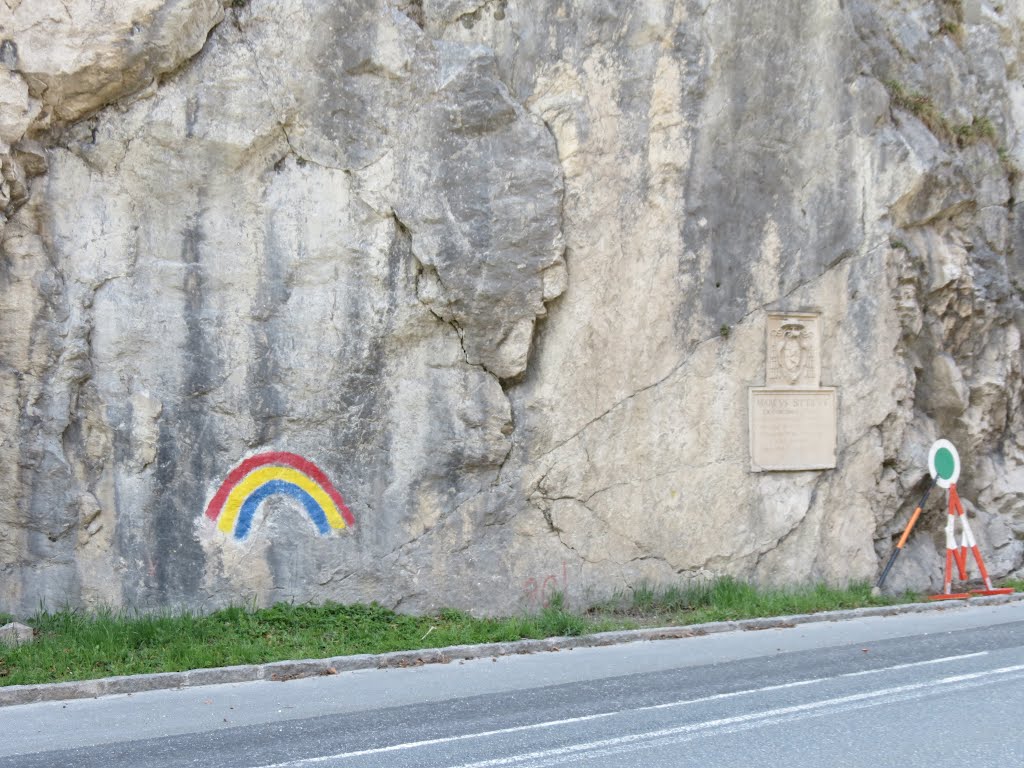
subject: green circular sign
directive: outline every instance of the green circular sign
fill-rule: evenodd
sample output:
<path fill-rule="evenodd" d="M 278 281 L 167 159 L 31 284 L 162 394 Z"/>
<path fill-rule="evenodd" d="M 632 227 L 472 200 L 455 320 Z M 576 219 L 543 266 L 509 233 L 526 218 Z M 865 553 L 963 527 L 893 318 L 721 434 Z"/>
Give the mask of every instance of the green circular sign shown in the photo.
<path fill-rule="evenodd" d="M 956 462 L 951 452 L 947 448 L 943 447 L 937 451 L 934 461 L 937 476 L 947 481 L 952 478 L 955 470 Z"/>
<path fill-rule="evenodd" d="M 928 463 L 930 475 L 938 486 L 947 489 L 951 486 L 956 484 L 960 473 L 960 460 L 957 450 L 950 441 L 941 438 L 933 444 L 929 452 Z"/>

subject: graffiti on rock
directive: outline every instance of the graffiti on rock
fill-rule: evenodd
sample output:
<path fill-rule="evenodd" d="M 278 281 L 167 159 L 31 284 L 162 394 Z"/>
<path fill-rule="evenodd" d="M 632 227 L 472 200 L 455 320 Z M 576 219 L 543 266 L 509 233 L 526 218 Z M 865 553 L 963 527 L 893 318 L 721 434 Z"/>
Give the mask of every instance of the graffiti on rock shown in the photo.
<path fill-rule="evenodd" d="M 527 603 L 528 609 L 534 609 L 538 607 L 545 608 L 550 607 L 553 597 L 557 594 L 565 595 L 568 589 L 568 580 L 567 563 L 563 561 L 561 567 L 561 579 L 554 573 L 541 577 L 527 579 L 523 586 L 523 593 Z"/>
<path fill-rule="evenodd" d="M 354 518 L 337 490 L 323 471 L 312 462 L 296 454 L 275 451 L 258 454 L 243 461 L 232 470 L 213 496 L 206 508 L 205 516 L 216 523 L 217 529 L 241 542 L 248 536 L 257 512 L 264 501 L 274 495 L 284 495 L 294 500 L 302 507 L 321 536 L 354 525 Z"/>

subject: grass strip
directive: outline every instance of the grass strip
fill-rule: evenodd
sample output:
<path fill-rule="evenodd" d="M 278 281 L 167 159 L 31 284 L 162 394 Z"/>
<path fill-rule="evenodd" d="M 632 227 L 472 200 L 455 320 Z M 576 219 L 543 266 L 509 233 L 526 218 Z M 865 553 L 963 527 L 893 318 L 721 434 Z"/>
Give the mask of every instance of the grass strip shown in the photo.
<path fill-rule="evenodd" d="M 644 585 L 634 589 L 628 597 L 620 597 L 607 604 L 597 606 L 591 610 L 599 614 L 635 616 L 648 625 L 654 620 L 676 625 L 766 617 L 895 604 L 919 600 L 921 596 L 910 592 L 897 596 L 872 596 L 869 583 L 857 583 L 845 588 L 837 588 L 824 585 L 784 589 L 762 589 L 730 577 L 681 587 L 655 588 Z"/>
<path fill-rule="evenodd" d="M 536 615 L 507 618 L 479 619 L 457 610 L 443 610 L 432 616 L 399 615 L 379 605 L 344 605 L 328 603 L 319 606 L 282 604 L 254 611 L 235 606 L 207 615 L 131 615 L 102 612 L 90 615 L 76 610 L 40 614 L 25 622 L 35 629 L 35 642 L 12 649 L 0 647 L 0 686 L 88 679 L 108 676 L 173 671 L 302 658 L 314 658 L 567 635 L 613 628 L 613 623 L 589 620 L 553 604 Z"/>
<path fill-rule="evenodd" d="M 560 595 L 555 595 L 548 606 L 537 614 L 500 618 L 476 618 L 459 610 L 445 609 L 433 615 L 417 616 L 398 614 L 377 604 L 276 605 L 265 609 L 227 608 L 211 614 L 137 615 L 107 611 L 92 613 L 70 610 L 39 614 L 25 622 L 35 629 L 35 642 L 16 648 L 0 647 L 0 686 L 80 680 L 117 675 L 164 672 L 304 658 L 313 658 L 586 634 L 610 630 L 688 624 L 901 603 L 920 599 L 917 594 L 872 597 L 869 584 L 856 584 L 844 589 L 819 586 L 790 589 L 761 589 L 735 579 L 727 578 L 681 586 L 655 587 L 642 585 L 593 607 L 582 614 L 566 610 Z M 0 614 L 0 625 L 10 619 Z"/>

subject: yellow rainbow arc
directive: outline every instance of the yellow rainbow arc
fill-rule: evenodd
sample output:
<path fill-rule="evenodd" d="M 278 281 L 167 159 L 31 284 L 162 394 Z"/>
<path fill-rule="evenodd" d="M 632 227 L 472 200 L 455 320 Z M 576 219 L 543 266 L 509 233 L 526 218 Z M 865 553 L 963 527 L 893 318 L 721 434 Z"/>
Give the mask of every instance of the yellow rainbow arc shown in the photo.
<path fill-rule="evenodd" d="M 346 523 L 334 500 L 323 488 L 304 473 L 290 467 L 268 466 L 253 471 L 246 475 L 244 479 L 232 488 L 217 521 L 217 528 L 224 533 L 232 533 L 242 507 L 248 497 L 259 488 L 270 481 L 279 481 L 292 484 L 308 494 L 319 504 L 332 528 L 339 529 L 346 527 Z"/>

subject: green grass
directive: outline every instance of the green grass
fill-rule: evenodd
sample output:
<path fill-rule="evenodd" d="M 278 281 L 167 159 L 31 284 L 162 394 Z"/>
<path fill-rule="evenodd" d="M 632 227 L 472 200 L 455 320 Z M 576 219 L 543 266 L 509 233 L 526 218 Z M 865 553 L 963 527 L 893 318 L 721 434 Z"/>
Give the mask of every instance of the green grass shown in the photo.
<path fill-rule="evenodd" d="M 265 662 L 276 660 L 335 656 L 568 635 L 613 628 L 610 622 L 594 622 L 567 611 L 557 599 L 537 615 L 497 619 L 477 619 L 456 610 L 444 610 L 433 616 L 420 617 L 397 614 L 378 605 L 342 605 L 329 603 L 317 606 L 282 604 L 256 611 L 233 607 L 208 615 L 125 616 L 107 612 L 91 615 L 75 611 L 41 614 L 27 621 L 36 631 L 35 642 L 13 649 L 0 647 L 0 685 L 26 684 Z"/>
<path fill-rule="evenodd" d="M 867 583 L 841 589 L 822 586 L 787 589 L 760 589 L 733 578 L 664 587 L 642 585 L 579 614 L 566 609 L 559 594 L 540 613 L 502 618 L 477 618 L 450 608 L 428 616 L 401 615 L 378 605 L 278 605 L 257 611 L 234 606 L 208 615 L 131 615 L 106 611 L 93 614 L 70 610 L 40 614 L 26 621 L 36 632 L 35 642 L 13 649 L 0 646 L 0 685 L 30 684 L 152 672 L 162 672 L 300 658 L 314 658 L 560 636 L 648 626 L 683 625 L 712 621 L 762 617 L 906 602 L 919 598 L 914 594 L 874 597 Z M 1008 583 L 1024 591 L 1024 582 Z M 0 615 L 0 624 L 11 618 Z"/>
<path fill-rule="evenodd" d="M 680 587 L 656 588 L 645 585 L 634 589 L 631 594 L 622 596 L 593 610 L 599 614 L 631 616 L 642 620 L 655 617 L 677 625 L 817 612 L 821 611 L 892 604 L 920 599 L 918 595 L 910 592 L 900 596 L 872 596 L 870 584 L 861 583 L 842 589 L 823 585 L 785 589 L 759 589 L 747 583 L 727 578 Z"/>

